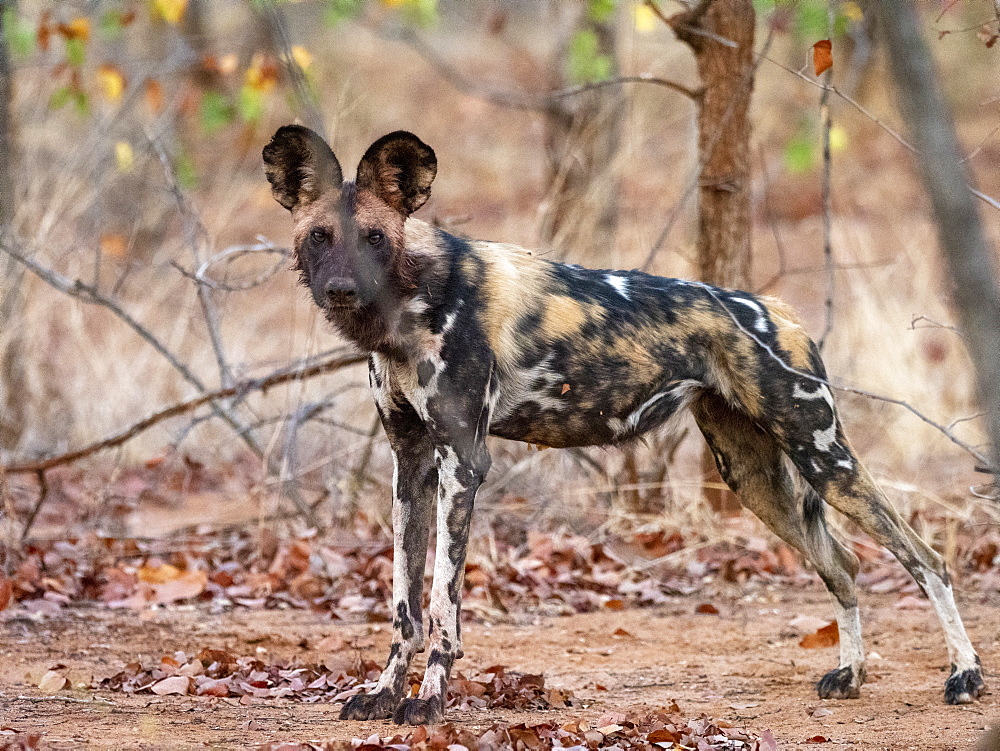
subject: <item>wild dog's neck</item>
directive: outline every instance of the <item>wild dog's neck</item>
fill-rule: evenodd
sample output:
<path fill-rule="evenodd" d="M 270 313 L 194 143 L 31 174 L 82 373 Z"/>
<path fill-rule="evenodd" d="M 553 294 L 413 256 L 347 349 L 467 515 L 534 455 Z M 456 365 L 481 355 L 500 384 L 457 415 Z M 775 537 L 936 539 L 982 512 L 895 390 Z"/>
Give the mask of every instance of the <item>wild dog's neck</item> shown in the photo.
<path fill-rule="evenodd" d="M 356 310 L 328 309 L 327 317 L 343 335 L 364 351 L 377 352 L 401 359 L 409 359 L 418 355 L 420 344 L 420 329 L 425 327 L 426 313 L 438 297 L 448 274 L 447 254 L 442 243 L 440 231 L 423 221 L 409 217 L 404 227 L 405 245 L 401 253 L 395 254 L 386 272 L 385 291 L 375 302 Z"/>

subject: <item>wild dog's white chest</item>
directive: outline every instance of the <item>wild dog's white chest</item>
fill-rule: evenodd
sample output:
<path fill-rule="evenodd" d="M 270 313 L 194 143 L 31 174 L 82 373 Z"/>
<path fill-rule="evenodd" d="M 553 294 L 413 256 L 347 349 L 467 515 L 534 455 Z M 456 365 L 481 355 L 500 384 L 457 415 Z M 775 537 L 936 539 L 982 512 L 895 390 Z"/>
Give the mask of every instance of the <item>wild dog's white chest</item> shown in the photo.
<path fill-rule="evenodd" d="M 373 367 L 377 378 L 372 381 L 373 394 L 376 402 L 384 412 L 392 410 L 401 398 L 409 402 L 422 420 L 431 421 L 430 402 L 438 396 L 446 364 L 442 358 L 443 334 L 434 335 L 424 330 L 417 339 L 419 346 L 413 349 L 410 356 L 403 360 L 373 353 Z"/>

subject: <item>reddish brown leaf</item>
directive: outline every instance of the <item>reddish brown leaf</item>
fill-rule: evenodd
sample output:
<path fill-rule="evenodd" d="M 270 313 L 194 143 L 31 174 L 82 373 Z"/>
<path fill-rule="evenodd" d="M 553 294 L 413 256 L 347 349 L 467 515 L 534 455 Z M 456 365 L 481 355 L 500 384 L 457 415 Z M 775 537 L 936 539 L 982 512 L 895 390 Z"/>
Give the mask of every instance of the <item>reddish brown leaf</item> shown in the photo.
<path fill-rule="evenodd" d="M 10 579 L 0 570 L 0 612 L 7 608 L 13 596 L 13 585 Z"/>
<path fill-rule="evenodd" d="M 814 744 L 818 744 L 830 742 L 828 738 L 820 735 L 816 735 L 805 740 L 805 743 Z"/>
<path fill-rule="evenodd" d="M 702 603 L 695 607 L 695 613 L 697 614 L 718 615 L 720 612 L 717 607 L 710 603 Z"/>
<path fill-rule="evenodd" d="M 839 632 L 837 622 L 832 622 L 827 625 L 819 629 L 815 633 L 805 635 L 799 643 L 799 646 L 805 648 L 820 648 L 833 646 L 839 643 Z"/>
<path fill-rule="evenodd" d="M 815 75 L 818 76 L 832 67 L 833 63 L 832 50 L 832 42 L 828 39 L 817 41 L 813 46 L 813 59 Z"/>

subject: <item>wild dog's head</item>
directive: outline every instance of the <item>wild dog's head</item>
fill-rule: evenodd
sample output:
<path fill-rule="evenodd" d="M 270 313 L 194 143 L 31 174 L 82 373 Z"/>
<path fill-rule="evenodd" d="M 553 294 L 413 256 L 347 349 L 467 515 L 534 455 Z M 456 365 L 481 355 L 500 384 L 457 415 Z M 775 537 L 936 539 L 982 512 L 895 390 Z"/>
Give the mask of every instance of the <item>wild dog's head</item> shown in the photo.
<path fill-rule="evenodd" d="M 384 136 L 371 145 L 359 163 L 355 182 L 344 182 L 341 167 L 332 150 L 318 134 L 300 125 L 280 127 L 262 153 L 266 172 L 275 199 L 292 213 L 296 266 L 315 301 L 326 313 L 328 318 L 364 349 L 381 350 L 399 302 L 416 286 L 420 268 L 406 253 L 404 225 L 407 218 L 427 201 L 438 164 L 432 149 L 409 132 L 399 131 Z"/>

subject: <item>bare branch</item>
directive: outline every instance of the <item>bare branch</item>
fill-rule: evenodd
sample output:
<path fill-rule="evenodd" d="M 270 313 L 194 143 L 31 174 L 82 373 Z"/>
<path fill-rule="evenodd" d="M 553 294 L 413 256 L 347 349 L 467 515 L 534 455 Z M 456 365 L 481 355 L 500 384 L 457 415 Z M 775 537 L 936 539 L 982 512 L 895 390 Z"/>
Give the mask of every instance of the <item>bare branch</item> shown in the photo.
<path fill-rule="evenodd" d="M 88 303 L 100 306 L 109 310 L 144 340 L 148 343 L 178 371 L 184 379 L 200 391 L 206 391 L 204 383 L 172 352 L 150 331 L 112 299 L 104 295 L 95 287 L 78 280 L 71 280 L 55 271 L 44 267 L 18 249 L 15 242 L 7 239 L 0 239 L 0 249 L 19 262 L 39 278 L 59 291 Z"/>
<path fill-rule="evenodd" d="M 561 89 L 538 93 L 514 91 L 483 85 L 464 75 L 415 34 L 407 30 L 400 37 L 434 67 L 441 77 L 459 91 L 488 101 L 496 105 L 512 109 L 536 111 L 544 111 L 559 100 L 602 88 L 627 84 L 649 84 L 664 87 L 680 93 L 693 100 L 697 100 L 701 95 L 700 89 L 693 89 L 671 80 L 657 77 L 647 73 L 629 76 L 618 76 L 600 81 L 585 83 Z"/>
<path fill-rule="evenodd" d="M 71 463 L 104 450 L 120 446 L 164 420 L 190 412 L 204 405 L 218 400 L 243 396 L 250 392 L 259 391 L 264 392 L 273 387 L 287 382 L 304 380 L 366 361 L 366 355 L 352 353 L 344 355 L 341 351 L 304 367 L 301 363 L 279 369 L 261 378 L 245 380 L 177 403 L 157 411 L 119 432 L 82 448 L 44 459 L 12 464 L 2 468 L 8 474 L 41 473 L 54 467 Z"/>
<path fill-rule="evenodd" d="M 320 104 L 303 71 L 292 53 L 292 44 L 283 15 L 275 0 L 258 0 L 252 4 L 257 8 L 267 26 L 273 47 L 280 49 L 280 59 L 284 67 L 286 74 L 292 83 L 295 102 L 300 116 L 306 125 L 318 133 L 325 134 L 325 126 Z"/>
<path fill-rule="evenodd" d="M 832 239 L 832 201 L 831 180 L 832 176 L 831 139 L 832 121 L 829 103 L 830 83 L 832 79 L 832 68 L 825 73 L 825 86 L 822 91 L 820 101 L 820 108 L 822 123 L 823 170 L 821 183 L 824 263 L 826 270 L 826 290 L 824 306 L 825 315 L 824 328 L 816 343 L 821 353 L 833 327 L 834 311 L 835 278 Z"/>
<path fill-rule="evenodd" d="M 819 88 L 827 88 L 833 93 L 851 105 L 893 138 L 909 151 L 915 154 L 919 154 L 919 150 L 898 132 L 892 128 L 854 99 L 840 90 L 835 86 L 821 83 L 816 81 L 800 71 L 796 71 L 773 59 L 768 56 L 767 60 L 786 71 Z M 1000 210 L 1000 201 L 988 195 L 969 185 L 968 189 L 972 195 L 996 209 Z M 960 164 L 966 162 L 969 157 L 960 160 Z"/>

